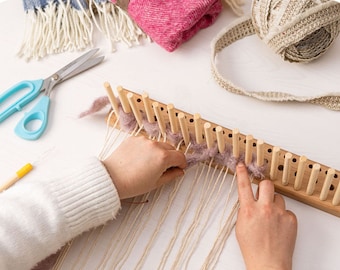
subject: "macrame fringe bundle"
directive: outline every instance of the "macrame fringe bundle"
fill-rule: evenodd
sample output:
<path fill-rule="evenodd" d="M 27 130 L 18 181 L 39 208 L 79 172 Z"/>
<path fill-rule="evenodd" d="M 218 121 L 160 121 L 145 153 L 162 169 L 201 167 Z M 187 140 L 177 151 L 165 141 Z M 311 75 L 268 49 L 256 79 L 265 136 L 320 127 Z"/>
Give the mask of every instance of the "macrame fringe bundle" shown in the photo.
<path fill-rule="evenodd" d="M 116 44 L 122 42 L 129 47 L 140 44 L 140 40 L 144 39 L 153 40 L 167 50 L 171 51 L 190 38 L 199 30 L 212 24 L 222 8 L 221 0 L 203 0 L 190 2 L 174 0 L 164 2 L 139 0 L 23 0 L 26 15 L 25 32 L 22 44 L 17 55 L 27 60 L 43 58 L 47 55 L 65 52 L 82 50 L 93 45 L 94 28 L 98 29 L 108 40 L 112 51 L 116 51 Z M 224 0 L 236 14 L 241 14 L 242 0 Z"/>

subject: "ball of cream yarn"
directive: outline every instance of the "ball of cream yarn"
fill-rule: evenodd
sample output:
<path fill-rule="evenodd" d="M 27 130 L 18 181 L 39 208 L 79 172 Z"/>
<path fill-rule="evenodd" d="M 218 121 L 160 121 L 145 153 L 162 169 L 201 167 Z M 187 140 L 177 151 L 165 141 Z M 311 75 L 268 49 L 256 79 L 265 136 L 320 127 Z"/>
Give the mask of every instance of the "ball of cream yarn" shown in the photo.
<path fill-rule="evenodd" d="M 277 53 L 281 55 L 283 59 L 292 62 L 309 62 L 321 56 L 331 45 L 339 34 L 340 28 L 340 4 L 333 1 L 323 0 L 254 0 L 252 4 L 252 21 L 257 35 Z"/>

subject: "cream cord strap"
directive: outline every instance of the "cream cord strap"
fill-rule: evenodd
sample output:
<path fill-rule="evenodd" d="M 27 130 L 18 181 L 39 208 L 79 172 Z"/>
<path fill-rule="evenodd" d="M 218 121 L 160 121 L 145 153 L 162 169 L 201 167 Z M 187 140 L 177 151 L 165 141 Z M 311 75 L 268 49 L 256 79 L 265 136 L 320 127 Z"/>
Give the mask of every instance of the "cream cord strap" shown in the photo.
<path fill-rule="evenodd" d="M 305 17 L 294 23 L 286 18 L 284 12 L 280 19 L 279 25 L 283 27 L 282 31 L 269 21 L 265 22 L 260 20 L 266 16 L 262 16 L 258 11 L 256 5 L 261 5 L 256 0 L 253 6 L 253 12 L 252 17 L 244 17 L 237 20 L 226 28 L 222 30 L 212 42 L 212 47 L 211 64 L 213 76 L 220 86 L 229 91 L 236 94 L 252 97 L 265 101 L 285 102 L 289 101 L 306 102 L 321 105 L 329 109 L 340 111 L 340 93 L 330 93 L 314 96 L 298 96 L 283 92 L 273 91 L 248 91 L 238 86 L 234 85 L 231 81 L 224 78 L 219 72 L 217 66 L 217 57 L 218 53 L 231 44 L 245 37 L 256 34 L 273 49 L 278 53 L 286 60 L 293 62 L 307 62 L 316 58 L 326 51 L 339 32 L 340 26 L 340 4 L 330 1 L 310 9 L 310 11 Z M 306 55 L 306 51 L 298 51 L 302 44 L 308 42 L 313 45 L 320 45 L 315 43 L 320 41 L 320 39 L 315 37 L 320 35 L 320 29 L 325 28 L 328 33 L 327 26 L 331 29 L 328 36 L 328 41 L 323 40 L 323 43 L 327 43 L 320 52 L 315 50 L 309 55 Z M 286 11 L 290 4 L 297 1 L 281 1 Z M 314 24 L 315 29 L 311 29 L 314 25 L 307 22 L 310 17 L 318 20 Z M 274 30 L 268 29 L 264 29 L 264 26 L 268 27 L 272 26 Z M 282 20 L 286 20 L 287 24 L 282 26 Z M 292 31 L 298 27 L 298 34 Z M 282 36 L 286 35 L 286 40 L 283 40 Z M 262 0 L 262 2 L 272 2 L 270 1 Z M 302 31 L 307 36 L 303 37 Z M 316 38 L 311 41 L 312 37 Z M 304 20 L 305 24 L 301 24 Z M 281 11 L 279 10 L 274 15 Z"/>

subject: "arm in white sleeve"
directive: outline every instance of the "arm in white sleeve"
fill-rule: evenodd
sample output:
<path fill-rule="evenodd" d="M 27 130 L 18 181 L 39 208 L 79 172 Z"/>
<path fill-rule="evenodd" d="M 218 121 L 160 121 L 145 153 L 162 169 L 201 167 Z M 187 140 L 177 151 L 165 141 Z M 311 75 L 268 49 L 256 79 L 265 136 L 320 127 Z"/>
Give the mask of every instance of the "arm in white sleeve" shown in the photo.
<path fill-rule="evenodd" d="M 120 199 L 109 175 L 102 163 L 94 157 L 79 166 L 72 164 L 73 169 L 71 173 L 49 179 L 41 179 L 34 181 L 23 180 L 0 195 L 0 269 L 4 270 L 9 269 L 30 269 L 37 263 L 49 255 L 54 253 L 69 241 L 78 235 L 92 228 L 103 224 L 115 217 L 120 208 Z"/>

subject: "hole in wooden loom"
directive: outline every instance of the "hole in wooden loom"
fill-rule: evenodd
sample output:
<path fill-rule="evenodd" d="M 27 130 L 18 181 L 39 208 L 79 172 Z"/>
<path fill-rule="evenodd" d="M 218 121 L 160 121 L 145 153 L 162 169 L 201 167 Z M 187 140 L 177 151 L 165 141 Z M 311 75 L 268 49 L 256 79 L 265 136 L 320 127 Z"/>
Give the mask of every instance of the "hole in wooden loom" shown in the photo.
<path fill-rule="evenodd" d="M 264 159 L 265 164 L 268 164 L 269 162 L 269 160 L 268 159 Z"/>
<path fill-rule="evenodd" d="M 178 117 L 178 112 L 177 113 L 176 111 L 175 116 Z"/>
<path fill-rule="evenodd" d="M 159 110 L 164 111 L 164 108 L 162 107 L 159 108 L 161 109 Z"/>
<path fill-rule="evenodd" d="M 279 165 L 278 168 L 279 171 L 283 171 L 284 166 L 283 165 Z"/>
<path fill-rule="evenodd" d="M 271 153 L 272 151 L 271 147 L 270 149 L 269 147 L 267 150 L 268 153 Z"/>
<path fill-rule="evenodd" d="M 194 119 L 190 118 L 189 121 L 191 123 L 195 122 L 194 121 Z"/>
<path fill-rule="evenodd" d="M 140 103 L 141 101 L 141 99 L 139 98 L 137 98 L 137 102 Z"/>
<path fill-rule="evenodd" d="M 230 134 L 229 132 L 228 137 L 231 138 L 233 137 L 231 132 Z"/>
<path fill-rule="evenodd" d="M 335 173 L 334 178 L 338 178 L 338 175 L 336 174 Z"/>
<path fill-rule="evenodd" d="M 307 166 L 311 169 L 314 167 L 312 166 L 314 165 L 310 164 Z"/>
<path fill-rule="evenodd" d="M 329 190 L 331 190 L 331 191 L 335 189 L 333 184 L 331 184 Z"/>
<path fill-rule="evenodd" d="M 211 130 L 214 132 L 216 132 L 216 128 L 215 127 Z"/>
<path fill-rule="evenodd" d="M 253 147 L 256 147 L 257 143 L 256 145 L 256 142 L 253 142 Z"/>
<path fill-rule="evenodd" d="M 297 172 L 295 170 L 294 176 L 298 175 L 297 174 Z"/>
<path fill-rule="evenodd" d="M 293 162 L 295 163 L 297 160 L 296 158 L 293 158 L 292 161 Z"/>

